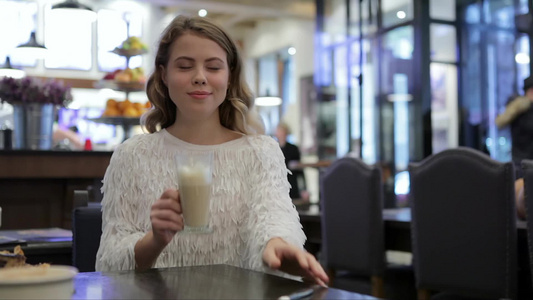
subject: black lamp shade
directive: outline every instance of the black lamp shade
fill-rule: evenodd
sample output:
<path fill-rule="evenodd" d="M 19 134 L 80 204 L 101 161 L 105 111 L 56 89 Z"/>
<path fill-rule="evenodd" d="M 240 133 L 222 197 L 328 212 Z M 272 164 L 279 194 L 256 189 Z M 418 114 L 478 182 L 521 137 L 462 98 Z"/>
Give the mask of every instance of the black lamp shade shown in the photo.
<path fill-rule="evenodd" d="M 52 6 L 52 9 L 83 9 L 91 11 L 93 11 L 90 7 L 78 2 L 79 1 L 73 0 L 66 0 L 66 1 L 56 4 Z"/>
<path fill-rule="evenodd" d="M 11 57 L 7 56 L 5 62 L 3 66 L 1 66 L 1 68 L 6 69 L 13 69 L 13 67 L 11 63 L 10 58 Z"/>
<path fill-rule="evenodd" d="M 21 78 L 25 76 L 25 72 L 22 70 L 15 68 L 11 65 L 10 57 L 8 56 L 7 55 L 4 66 L 0 66 L 0 78 L 4 77 L 4 76 L 16 78 Z"/>
<path fill-rule="evenodd" d="M 35 31 L 33 31 L 30 36 L 30 38 L 28 42 L 24 44 L 17 46 L 17 48 L 35 48 L 48 49 L 43 45 L 39 44 L 36 39 L 36 36 Z"/>

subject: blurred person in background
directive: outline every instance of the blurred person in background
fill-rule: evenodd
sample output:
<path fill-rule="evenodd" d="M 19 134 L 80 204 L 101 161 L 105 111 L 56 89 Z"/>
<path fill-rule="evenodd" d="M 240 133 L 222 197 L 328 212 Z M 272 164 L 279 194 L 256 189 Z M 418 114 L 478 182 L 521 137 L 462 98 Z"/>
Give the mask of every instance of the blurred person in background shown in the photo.
<path fill-rule="evenodd" d="M 533 159 L 533 104 L 533 77 L 530 76 L 524 80 L 523 85 L 525 96 L 520 96 L 512 97 L 506 106 L 505 110 L 502 114 L 498 115 L 495 121 L 496 125 L 500 129 L 510 125 L 512 141 L 512 160 L 515 167 L 515 174 L 516 178 L 515 187 L 517 214 L 520 219 L 526 219 L 525 210 L 523 184 L 522 172 L 520 163 L 524 159 Z"/>
<path fill-rule="evenodd" d="M 285 165 L 291 171 L 288 174 L 288 180 L 291 186 L 290 197 L 294 200 L 299 200 L 303 202 L 309 202 L 309 193 L 305 190 L 300 190 L 300 180 L 302 184 L 301 187 L 303 188 L 305 184 L 305 179 L 303 171 L 294 169 L 295 166 L 300 163 L 301 155 L 299 147 L 287 141 L 287 138 L 291 133 L 289 126 L 285 123 L 281 122 L 276 129 L 275 135 L 281 148 L 283 154 L 285 158 Z"/>

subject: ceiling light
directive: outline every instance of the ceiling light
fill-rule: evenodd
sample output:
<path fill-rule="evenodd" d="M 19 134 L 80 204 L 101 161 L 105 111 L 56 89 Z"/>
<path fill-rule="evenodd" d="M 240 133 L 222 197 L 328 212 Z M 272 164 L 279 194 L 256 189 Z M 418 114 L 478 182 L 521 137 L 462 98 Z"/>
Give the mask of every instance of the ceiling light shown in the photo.
<path fill-rule="evenodd" d="M 296 48 L 292 47 L 288 48 L 288 53 L 289 55 L 293 55 L 296 54 Z"/>
<path fill-rule="evenodd" d="M 80 20 L 84 20 L 88 22 L 92 22 L 96 20 L 96 13 L 88 6 L 78 2 L 77 0 L 66 0 L 66 1 L 53 5 L 51 11 L 54 17 L 65 18 Z"/>
<path fill-rule="evenodd" d="M 4 77 L 21 78 L 25 76 L 25 72 L 22 70 L 15 68 L 11 65 L 10 58 L 8 55 L 6 58 L 5 64 L 2 66 L 0 66 L 0 77 Z"/>
<path fill-rule="evenodd" d="M 398 11 L 396 14 L 396 16 L 400 19 L 405 19 L 406 17 L 406 13 L 403 11 Z"/>
<path fill-rule="evenodd" d="M 275 96 L 271 96 L 270 91 L 267 87 L 266 91 L 266 95 L 262 96 L 256 98 L 254 103 L 258 106 L 277 106 L 281 104 L 283 100 L 279 97 Z"/>
<path fill-rule="evenodd" d="M 208 13 L 206 9 L 201 9 L 198 11 L 198 15 L 201 17 L 206 17 Z"/>
<path fill-rule="evenodd" d="M 19 56 L 30 57 L 37 59 L 42 58 L 45 56 L 47 48 L 43 45 L 38 43 L 36 39 L 36 35 L 35 31 L 33 31 L 30 36 L 29 42 L 18 45 L 15 50 Z"/>
<path fill-rule="evenodd" d="M 278 97 L 269 96 L 265 96 L 263 97 L 257 97 L 255 100 L 255 104 L 258 106 L 277 106 L 281 104 L 282 103 L 282 99 Z"/>

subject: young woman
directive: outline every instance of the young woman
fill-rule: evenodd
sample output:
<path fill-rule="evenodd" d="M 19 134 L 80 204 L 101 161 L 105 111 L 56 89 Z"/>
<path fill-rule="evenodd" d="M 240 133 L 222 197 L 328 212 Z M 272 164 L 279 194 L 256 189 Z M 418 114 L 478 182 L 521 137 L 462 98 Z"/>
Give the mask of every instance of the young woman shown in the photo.
<path fill-rule="evenodd" d="M 297 212 L 291 202 L 284 158 L 278 145 L 273 139 L 262 134 L 262 125 L 256 114 L 252 113 L 253 100 L 242 74 L 242 61 L 235 44 L 221 28 L 204 19 L 179 16 L 163 31 L 155 61 L 155 69 L 147 84 L 147 93 L 153 108 L 142 120 L 149 133 L 132 137 L 116 149 L 105 175 L 103 189 L 103 231 L 96 264 L 96 271 L 216 264 L 226 264 L 269 272 L 281 271 L 323 284 L 328 283 L 328 277 L 313 256 L 303 250 L 305 236 L 300 225 Z M 214 155 L 212 198 L 210 206 L 210 225 L 213 232 L 206 234 L 182 233 L 184 226 L 174 156 L 183 151 L 202 152 L 212 151 Z"/>

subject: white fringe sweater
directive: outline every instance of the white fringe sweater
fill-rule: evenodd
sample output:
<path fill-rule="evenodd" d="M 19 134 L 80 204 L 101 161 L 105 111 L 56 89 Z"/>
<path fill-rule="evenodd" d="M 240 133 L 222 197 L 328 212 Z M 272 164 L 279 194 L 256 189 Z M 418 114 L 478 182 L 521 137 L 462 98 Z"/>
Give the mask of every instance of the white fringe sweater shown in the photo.
<path fill-rule="evenodd" d="M 102 190 L 103 194 L 102 207 L 103 215 L 102 234 L 96 262 L 96 271 L 126 270 L 135 268 L 134 249 L 135 243 L 151 230 L 150 215 L 151 206 L 167 188 L 178 188 L 174 156 L 181 151 L 214 151 L 214 166 L 212 196 L 210 207 L 210 226 L 214 232 L 207 234 L 185 234 L 178 232 L 156 260 L 154 268 L 216 264 L 226 264 L 266 272 L 272 272 L 262 262 L 262 253 L 267 241 L 274 237 L 280 237 L 292 244 L 303 248 L 305 238 L 298 214 L 289 196 L 290 185 L 287 180 L 287 170 L 279 145 L 272 138 L 262 135 L 249 135 L 218 145 L 194 145 L 178 139 L 164 129 L 159 132 L 134 136 L 126 141 L 115 150 L 104 177 Z"/>

